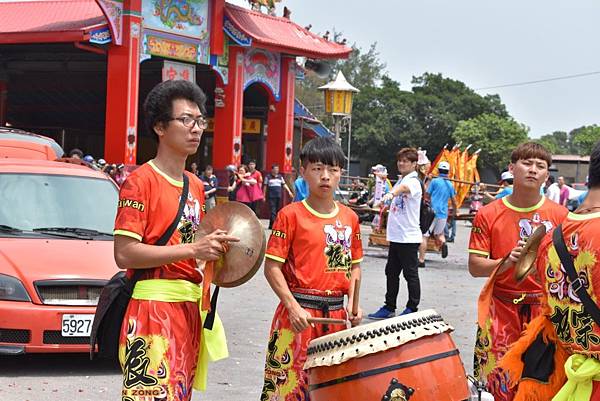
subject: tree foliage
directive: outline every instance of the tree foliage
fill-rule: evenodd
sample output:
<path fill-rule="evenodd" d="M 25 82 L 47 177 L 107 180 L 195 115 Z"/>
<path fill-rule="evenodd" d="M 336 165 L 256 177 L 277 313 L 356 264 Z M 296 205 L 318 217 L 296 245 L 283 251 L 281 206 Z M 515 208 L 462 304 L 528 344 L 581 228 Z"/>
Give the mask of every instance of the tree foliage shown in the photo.
<path fill-rule="evenodd" d="M 588 155 L 592 152 L 593 147 L 600 139 L 600 127 L 596 125 L 591 125 L 589 126 L 583 126 L 572 130 L 568 133 L 563 131 L 556 131 L 550 134 L 544 135 L 538 139 L 536 141 L 549 149 L 552 154 L 567 154 Z"/>
<path fill-rule="evenodd" d="M 600 139 L 600 128 L 596 125 L 589 126 L 585 126 L 575 129 L 570 132 L 573 153 L 581 155 L 590 155 L 592 151 L 594 146 Z"/>
<path fill-rule="evenodd" d="M 455 142 L 469 143 L 481 148 L 481 153 L 479 158 L 484 166 L 500 171 L 506 167 L 510 161 L 510 151 L 518 144 L 528 140 L 528 128 L 509 117 L 503 117 L 493 114 L 486 113 L 471 119 L 459 122 L 458 126 L 452 135 Z"/>
<path fill-rule="evenodd" d="M 555 131 L 550 134 L 544 135 L 534 141 L 541 144 L 547 148 L 552 154 L 567 154 L 571 153 L 571 148 L 569 142 L 569 137 L 567 132 L 561 131 Z"/>

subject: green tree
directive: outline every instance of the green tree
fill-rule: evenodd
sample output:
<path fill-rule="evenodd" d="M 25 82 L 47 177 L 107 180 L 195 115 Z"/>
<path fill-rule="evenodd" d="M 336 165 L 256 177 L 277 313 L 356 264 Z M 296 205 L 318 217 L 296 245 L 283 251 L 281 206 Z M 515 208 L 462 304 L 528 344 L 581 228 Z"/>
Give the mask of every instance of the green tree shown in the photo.
<path fill-rule="evenodd" d="M 547 148 L 552 154 L 567 154 L 571 153 L 570 145 L 569 140 L 569 136 L 567 132 L 561 131 L 554 131 L 553 133 L 544 135 L 538 139 L 535 139 L 534 141 L 541 144 Z"/>
<path fill-rule="evenodd" d="M 570 132 L 571 141 L 572 145 L 572 153 L 582 155 L 590 155 L 592 151 L 594 146 L 600 139 L 600 127 L 596 125 L 589 126 L 585 126 L 575 129 Z"/>
<path fill-rule="evenodd" d="M 370 86 L 363 89 L 361 93 L 356 96 L 352 116 L 352 154 L 357 155 L 370 165 L 380 163 L 394 169 L 395 154 L 401 146 L 419 146 L 419 138 L 426 134 L 415 120 L 408 99 L 412 94 L 400 90 L 399 83 L 384 75 L 380 86 Z M 344 135 L 344 145 L 346 139 Z"/>
<path fill-rule="evenodd" d="M 518 144 L 528 140 L 528 128 L 509 117 L 503 117 L 492 114 L 483 114 L 474 118 L 464 121 L 459 122 L 458 126 L 452 135 L 454 141 L 458 142 L 474 144 L 474 146 L 482 149 L 479 161 L 483 166 L 499 171 L 505 168 L 510 161 L 510 155 L 512 150 Z"/>
<path fill-rule="evenodd" d="M 460 81 L 446 78 L 439 74 L 425 73 L 419 77 L 414 77 L 412 81 L 413 100 L 412 100 L 415 117 L 425 132 L 425 136 L 421 138 L 421 146 L 430 150 L 430 153 L 436 153 L 447 143 L 452 142 L 452 134 L 460 121 L 470 119 L 483 114 L 490 114 L 505 117 L 509 116 L 505 106 L 501 102 L 498 95 L 490 95 L 483 97 L 475 92 Z"/>

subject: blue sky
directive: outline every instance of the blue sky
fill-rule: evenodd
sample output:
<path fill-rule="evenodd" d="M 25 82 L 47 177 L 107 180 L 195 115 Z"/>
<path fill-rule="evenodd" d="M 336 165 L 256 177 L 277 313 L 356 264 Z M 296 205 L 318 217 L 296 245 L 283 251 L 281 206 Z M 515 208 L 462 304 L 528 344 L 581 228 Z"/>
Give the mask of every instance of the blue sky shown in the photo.
<path fill-rule="evenodd" d="M 596 22 L 600 11 L 600 2 L 589 0 L 558 1 L 554 0 L 506 0 L 499 2 L 483 0 L 372 0 L 367 2 L 355 0 L 284 0 L 277 5 L 280 16 L 284 5 L 292 10 L 292 20 L 302 26 L 313 24 L 312 32 L 324 32 L 333 28 L 342 32 L 349 42 L 365 49 L 375 42 L 390 76 L 401 83 L 401 88 L 409 91 L 411 78 L 426 72 L 441 73 L 445 76 L 463 81 L 472 89 L 600 71 L 600 25 Z M 569 130 L 584 125 L 600 122 L 600 74 L 529 85 L 483 90 L 478 93 L 498 93 L 514 118 L 531 128 L 531 137 L 537 137 L 555 130 Z M 245 0 L 229 0 L 234 4 L 247 5 Z"/>

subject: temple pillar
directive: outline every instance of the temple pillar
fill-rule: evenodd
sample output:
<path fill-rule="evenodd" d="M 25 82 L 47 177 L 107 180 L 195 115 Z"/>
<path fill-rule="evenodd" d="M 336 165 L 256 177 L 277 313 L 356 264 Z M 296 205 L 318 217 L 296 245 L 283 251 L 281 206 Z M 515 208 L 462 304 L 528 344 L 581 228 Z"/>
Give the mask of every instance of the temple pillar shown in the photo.
<path fill-rule="evenodd" d="M 110 163 L 136 164 L 137 133 L 140 57 L 140 40 L 142 32 L 141 0 L 125 0 L 123 14 L 123 40 L 121 46 L 111 44 L 108 51 L 107 90 L 106 107 L 105 140 L 104 158 Z"/>
<path fill-rule="evenodd" d="M 210 5 L 211 22 L 210 45 L 210 50 L 211 54 L 222 56 L 225 40 L 223 29 L 223 25 L 225 4 L 225 0 L 214 0 Z"/>
<path fill-rule="evenodd" d="M 244 59 L 243 48 L 231 46 L 229 51 L 228 84 L 224 86 L 221 82 L 217 82 L 216 91 L 222 91 L 222 102 L 220 106 L 215 105 L 214 120 L 213 159 L 213 167 L 216 169 L 223 169 L 230 164 L 239 165 L 241 161 L 242 126 L 243 116 L 243 94 L 244 76 L 243 61 Z"/>
<path fill-rule="evenodd" d="M 295 94 L 294 88 L 295 80 L 295 57 L 281 57 L 281 87 L 280 100 L 276 102 L 269 108 L 268 121 L 266 162 L 266 167 L 269 171 L 272 164 L 278 164 L 282 173 L 292 173 L 293 143 L 294 104 Z"/>

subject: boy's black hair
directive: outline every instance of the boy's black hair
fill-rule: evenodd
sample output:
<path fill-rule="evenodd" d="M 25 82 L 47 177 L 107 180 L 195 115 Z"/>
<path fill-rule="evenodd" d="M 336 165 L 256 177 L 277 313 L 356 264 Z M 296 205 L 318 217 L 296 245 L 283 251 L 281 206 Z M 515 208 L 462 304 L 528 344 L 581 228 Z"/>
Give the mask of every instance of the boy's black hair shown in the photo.
<path fill-rule="evenodd" d="M 154 126 L 159 123 L 166 124 L 172 119 L 173 105 L 174 100 L 182 99 L 190 101 L 197 104 L 202 114 L 206 114 L 205 104 L 206 102 L 206 97 L 203 91 L 195 84 L 188 81 L 180 80 L 169 80 L 158 84 L 151 90 L 144 101 L 143 108 L 145 123 L 148 130 L 156 134 L 154 130 Z"/>
<path fill-rule="evenodd" d="M 593 188 L 600 186 L 600 141 L 597 142 L 592 151 L 590 156 L 590 160 L 588 176 L 588 188 L 592 189 Z"/>
<path fill-rule="evenodd" d="M 514 181 L 514 179 L 513 178 L 509 178 L 504 180 L 507 184 L 512 185 L 513 185 Z"/>
<path fill-rule="evenodd" d="M 322 163 L 330 166 L 343 167 L 346 159 L 340 145 L 336 143 L 333 139 L 323 137 L 319 137 L 311 140 L 305 144 L 300 153 L 300 160 L 303 167 L 306 167 L 310 163 Z"/>

